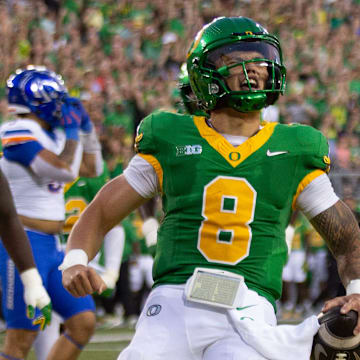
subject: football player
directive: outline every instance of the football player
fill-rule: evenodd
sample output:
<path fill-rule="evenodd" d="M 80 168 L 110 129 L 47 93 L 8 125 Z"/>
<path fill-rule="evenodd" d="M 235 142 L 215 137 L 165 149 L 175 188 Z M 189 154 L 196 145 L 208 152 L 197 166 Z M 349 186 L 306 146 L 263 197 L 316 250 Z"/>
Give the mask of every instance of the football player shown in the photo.
<path fill-rule="evenodd" d="M 53 359 L 75 359 L 92 334 L 95 326 L 94 303 L 90 296 L 78 299 L 70 295 L 61 285 L 61 272 L 57 269 L 63 258 L 63 253 L 59 248 L 58 235 L 62 229 L 65 212 L 64 206 L 63 183 L 75 180 L 81 165 L 95 177 L 101 157 L 100 148 L 93 125 L 89 122 L 81 121 L 72 107 L 67 101 L 68 94 L 61 77 L 43 67 L 31 66 L 24 70 L 18 70 L 7 81 L 9 113 L 18 115 L 14 119 L 4 123 L 0 129 L 0 133 L 4 155 L 1 161 L 1 168 L 9 183 L 14 199 L 17 212 L 29 238 L 36 263 L 45 286 L 51 298 L 54 310 L 65 319 L 66 331 L 54 345 L 49 356 Z M 3 309 L 7 327 L 4 347 L 0 359 L 25 359 L 36 336 L 39 325 L 34 325 L 24 314 L 23 288 L 17 271 L 8 264 L 9 256 L 5 249 L 0 245 L 0 271 L 3 293 Z M 83 135 L 80 142 L 80 131 Z"/>
<path fill-rule="evenodd" d="M 320 132 L 309 126 L 261 122 L 261 109 L 274 103 L 285 90 L 286 73 L 279 40 L 254 20 L 242 17 L 221 17 L 204 26 L 197 35 L 187 55 L 187 67 L 192 90 L 209 117 L 156 112 L 146 117 L 139 126 L 136 141 L 137 153 L 123 174 L 106 185 L 83 213 L 71 233 L 63 266 L 63 285 L 76 297 L 104 289 L 104 282 L 87 267 L 88 260 L 93 258 L 101 245 L 103 235 L 131 211 L 156 194 L 161 193 L 164 217 L 159 229 L 153 272 L 155 283 L 138 322 L 135 334 L 129 346 L 120 354 L 119 359 L 174 360 L 195 359 L 309 359 L 313 336 L 320 327 L 315 316 L 302 325 L 308 336 L 301 341 L 296 337 L 278 336 L 280 326 L 276 326 L 275 302 L 281 295 L 281 273 L 287 258 L 285 231 L 293 210 L 299 208 L 323 236 L 338 262 L 339 271 L 349 295 L 325 304 L 324 311 L 341 302 L 343 311 L 360 308 L 359 228 L 350 210 L 335 194 L 327 175 L 330 163 L 327 140 Z"/>

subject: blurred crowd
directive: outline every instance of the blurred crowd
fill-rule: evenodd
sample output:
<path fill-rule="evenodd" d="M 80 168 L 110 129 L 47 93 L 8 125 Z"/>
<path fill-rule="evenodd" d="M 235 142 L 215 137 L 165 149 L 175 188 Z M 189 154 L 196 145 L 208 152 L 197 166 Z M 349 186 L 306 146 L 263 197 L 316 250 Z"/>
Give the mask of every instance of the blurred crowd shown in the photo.
<path fill-rule="evenodd" d="M 173 109 L 178 99 L 176 84 L 180 66 L 185 61 L 186 53 L 195 34 L 201 26 L 218 16 L 249 16 L 264 24 L 281 39 L 288 76 L 288 84 L 286 94 L 271 113 L 272 118 L 284 122 L 298 122 L 312 125 L 322 130 L 329 139 L 336 168 L 356 170 L 360 161 L 359 126 L 360 63 L 360 0 L 354 0 L 241 0 L 130 0 L 104 1 L 88 0 L 18 0 L 2 0 L 0 4 L 0 26 L 2 37 L 0 56 L 0 116 L 5 117 L 5 81 L 11 72 L 28 64 L 44 65 L 63 75 L 71 95 L 78 96 L 84 101 L 93 121 L 102 137 L 107 157 L 121 156 L 122 147 L 114 143 L 113 138 L 123 137 L 126 146 L 131 144 L 134 128 L 143 116 L 158 108 Z"/>
<path fill-rule="evenodd" d="M 111 171 L 116 172 L 121 163 L 121 169 L 132 155 L 132 145 L 136 126 L 144 116 L 157 109 L 175 110 L 180 100 L 177 88 L 179 70 L 186 57 L 186 53 L 195 34 L 204 24 L 219 16 L 248 16 L 258 21 L 280 38 L 287 72 L 287 87 L 285 96 L 281 97 L 276 106 L 267 110 L 263 118 L 284 123 L 294 122 L 311 125 L 321 130 L 329 139 L 334 175 L 333 179 L 337 192 L 345 199 L 355 212 L 359 212 L 360 188 L 358 172 L 360 163 L 360 0 L 123 0 L 0 0 L 0 31 L 2 38 L 0 45 L 0 122 L 6 118 L 6 99 L 5 88 L 6 80 L 13 71 L 29 64 L 44 65 L 62 75 L 71 95 L 81 98 L 99 134 L 103 147 L 104 157 Z"/>

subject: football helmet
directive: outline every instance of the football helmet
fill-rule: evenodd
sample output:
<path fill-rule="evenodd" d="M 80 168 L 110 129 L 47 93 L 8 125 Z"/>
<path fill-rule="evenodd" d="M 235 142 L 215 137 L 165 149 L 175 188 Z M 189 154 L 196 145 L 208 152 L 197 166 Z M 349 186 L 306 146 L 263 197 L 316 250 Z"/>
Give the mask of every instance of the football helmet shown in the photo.
<path fill-rule="evenodd" d="M 314 337 L 311 355 L 311 360 L 360 360 L 360 335 L 353 336 L 353 331 L 357 323 L 358 314 L 354 311 L 351 311 L 346 314 L 340 314 L 341 305 L 330 310 L 321 316 L 319 318 L 320 327 L 318 332 Z"/>
<path fill-rule="evenodd" d="M 10 113 L 15 114 L 20 114 L 33 113 L 40 118 L 44 120 L 51 125 L 51 127 L 59 126 L 62 115 L 61 108 L 64 100 L 68 94 L 61 76 L 41 66 L 29 66 L 25 69 L 20 69 L 16 70 L 15 74 L 12 74 L 7 81 L 8 108 Z"/>
<path fill-rule="evenodd" d="M 199 101 L 201 107 L 207 110 L 222 107 L 230 107 L 240 112 L 246 112 L 257 111 L 274 103 L 285 90 L 286 76 L 286 70 L 283 63 L 281 47 L 278 39 L 259 24 L 251 19 L 244 17 L 219 17 L 203 27 L 198 33 L 188 52 L 187 59 L 187 67 L 191 87 Z M 250 73 L 249 68 L 255 66 L 268 70 L 264 82 L 264 86 L 260 86 L 259 79 Z M 234 76 L 234 72 L 242 73 L 238 80 L 239 85 L 237 89 L 230 88 L 229 79 Z M 245 53 L 252 56 L 240 56 Z M 229 61 L 224 61 L 226 57 Z"/>
<path fill-rule="evenodd" d="M 187 64 L 183 63 L 180 69 L 180 72 L 178 78 L 178 86 L 183 107 L 185 112 L 192 115 L 203 116 L 207 116 L 206 112 L 201 110 L 198 105 L 198 101 L 196 97 L 191 88 L 187 68 Z"/>

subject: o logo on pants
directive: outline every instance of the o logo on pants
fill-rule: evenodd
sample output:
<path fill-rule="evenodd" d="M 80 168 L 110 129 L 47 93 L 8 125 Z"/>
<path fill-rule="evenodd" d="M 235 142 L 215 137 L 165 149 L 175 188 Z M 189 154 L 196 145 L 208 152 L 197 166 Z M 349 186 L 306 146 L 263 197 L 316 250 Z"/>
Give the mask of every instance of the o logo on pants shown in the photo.
<path fill-rule="evenodd" d="M 155 305 L 151 305 L 148 309 L 146 314 L 148 315 L 146 316 L 155 316 L 159 314 L 161 310 L 161 305 L 157 305 L 159 304 Z"/>

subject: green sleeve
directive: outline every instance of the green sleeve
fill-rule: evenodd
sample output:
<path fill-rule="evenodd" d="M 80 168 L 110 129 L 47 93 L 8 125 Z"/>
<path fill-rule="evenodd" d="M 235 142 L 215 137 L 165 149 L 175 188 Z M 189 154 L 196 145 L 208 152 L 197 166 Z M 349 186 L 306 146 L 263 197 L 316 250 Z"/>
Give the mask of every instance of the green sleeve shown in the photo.
<path fill-rule="evenodd" d="M 153 130 L 154 114 L 150 114 L 142 120 L 138 127 L 137 131 L 137 135 L 135 139 L 135 149 L 137 153 L 150 154 L 154 154 L 156 151 L 156 139 L 154 139 Z"/>
<path fill-rule="evenodd" d="M 303 164 L 305 170 L 309 172 L 318 169 L 320 169 L 328 173 L 330 169 L 329 148 L 327 138 L 319 131 L 309 126 L 300 125 L 297 130 L 298 143 L 301 149 L 301 160 Z"/>

